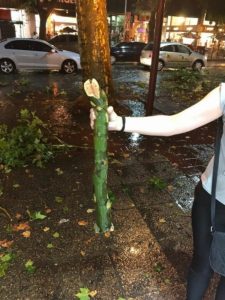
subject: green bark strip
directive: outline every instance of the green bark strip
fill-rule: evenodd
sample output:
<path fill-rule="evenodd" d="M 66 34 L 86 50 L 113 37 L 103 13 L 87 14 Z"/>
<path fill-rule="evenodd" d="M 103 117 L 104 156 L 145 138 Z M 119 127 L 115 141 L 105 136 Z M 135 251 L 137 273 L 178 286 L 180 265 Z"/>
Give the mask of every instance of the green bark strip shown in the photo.
<path fill-rule="evenodd" d="M 90 95 L 85 88 L 86 93 L 90 98 L 91 106 L 95 109 L 96 117 L 94 131 L 94 160 L 95 164 L 93 177 L 94 191 L 94 200 L 96 203 L 97 221 L 96 219 L 95 232 L 106 232 L 112 230 L 111 215 L 111 202 L 108 195 L 107 187 L 108 165 L 107 149 L 108 131 L 108 113 L 107 115 L 108 100 L 106 95 L 103 90 L 97 93 L 98 98 L 94 97 L 96 94 L 90 97 Z"/>

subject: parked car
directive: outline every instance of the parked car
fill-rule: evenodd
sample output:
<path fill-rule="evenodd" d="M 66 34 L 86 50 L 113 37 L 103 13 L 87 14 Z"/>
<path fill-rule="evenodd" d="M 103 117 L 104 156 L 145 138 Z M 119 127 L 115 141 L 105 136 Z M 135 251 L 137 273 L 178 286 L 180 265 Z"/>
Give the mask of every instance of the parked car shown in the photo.
<path fill-rule="evenodd" d="M 190 67 L 194 70 L 201 70 L 206 64 L 206 57 L 203 55 L 190 49 L 190 48 L 180 43 L 162 42 L 160 45 L 159 59 L 158 64 L 158 70 L 162 70 L 165 67 L 177 68 L 182 67 Z M 145 66 L 151 66 L 152 60 L 153 47 L 153 43 L 149 43 L 141 52 L 140 63 Z"/>
<path fill-rule="evenodd" d="M 18 38 L 10 38 L 0 42 L 0 71 L 5 74 L 10 74 L 17 70 L 61 70 L 68 74 L 73 73 L 80 69 L 81 69 L 80 60 L 80 55 L 76 53 L 57 49 L 57 48 L 47 42 L 43 40 L 36 39 Z"/>
<path fill-rule="evenodd" d="M 80 53 L 78 35 L 72 34 L 60 34 L 62 35 L 58 35 L 49 40 L 48 42 L 53 45 L 57 48 L 75 52 L 78 53 Z M 112 55 L 111 57 L 111 63 L 112 65 L 115 61 L 115 59 Z"/>
<path fill-rule="evenodd" d="M 61 34 L 56 36 L 55 36 L 48 41 L 48 42 L 56 47 L 56 48 L 66 50 L 75 52 L 79 53 L 80 52 L 79 49 L 78 35 L 72 34 Z"/>
<path fill-rule="evenodd" d="M 120 43 L 119 43 L 113 47 L 111 47 L 111 57 L 113 57 L 115 61 L 134 61 L 139 62 L 142 49 L 146 46 L 146 43 L 140 42 L 122 42 Z"/>

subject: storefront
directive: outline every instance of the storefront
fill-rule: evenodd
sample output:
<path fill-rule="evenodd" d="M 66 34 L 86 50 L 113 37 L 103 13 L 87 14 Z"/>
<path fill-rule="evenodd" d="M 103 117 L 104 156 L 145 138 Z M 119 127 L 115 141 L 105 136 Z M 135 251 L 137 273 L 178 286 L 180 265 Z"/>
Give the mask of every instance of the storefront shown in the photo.
<path fill-rule="evenodd" d="M 7 17 L 10 21 L 14 24 L 16 33 L 16 37 L 31 37 L 33 34 L 33 32 L 39 32 L 40 19 L 38 14 L 31 13 L 21 9 L 23 1 L 21 0 L 0 0 L 0 20 Z M 56 7 L 53 12 L 49 17 L 46 24 L 46 31 L 52 36 L 59 33 L 66 27 L 71 28 L 71 31 L 77 31 L 77 20 L 75 14 L 75 0 L 58 0 Z"/>

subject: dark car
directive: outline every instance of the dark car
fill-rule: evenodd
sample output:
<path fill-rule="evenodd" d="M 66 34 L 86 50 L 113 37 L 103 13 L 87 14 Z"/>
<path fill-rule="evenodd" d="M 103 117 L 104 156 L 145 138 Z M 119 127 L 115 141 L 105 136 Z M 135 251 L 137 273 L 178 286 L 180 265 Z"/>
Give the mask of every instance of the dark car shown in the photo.
<path fill-rule="evenodd" d="M 56 47 L 56 48 L 71 51 L 80 53 L 79 52 L 79 48 L 78 35 L 72 34 L 62 34 L 58 35 L 49 40 L 48 42 Z"/>
<path fill-rule="evenodd" d="M 146 46 L 146 43 L 140 42 L 122 42 L 120 43 L 119 43 L 113 47 L 111 47 L 111 56 L 115 58 L 115 61 L 134 61 L 139 62 L 142 49 Z"/>

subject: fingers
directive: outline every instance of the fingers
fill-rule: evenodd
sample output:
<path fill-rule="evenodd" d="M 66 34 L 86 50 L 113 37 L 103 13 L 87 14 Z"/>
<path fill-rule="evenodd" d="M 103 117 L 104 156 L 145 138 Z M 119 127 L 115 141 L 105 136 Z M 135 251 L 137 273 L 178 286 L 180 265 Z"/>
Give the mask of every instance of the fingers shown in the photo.
<path fill-rule="evenodd" d="M 111 106 L 110 105 L 107 109 L 108 114 L 109 118 L 109 122 L 108 127 L 109 130 L 117 130 L 118 124 L 120 118 L 118 116 L 115 112 L 113 107 Z M 91 108 L 90 111 L 90 125 L 93 130 L 96 118 L 96 113 L 94 108 Z M 120 127 L 120 124 L 119 125 Z"/>

